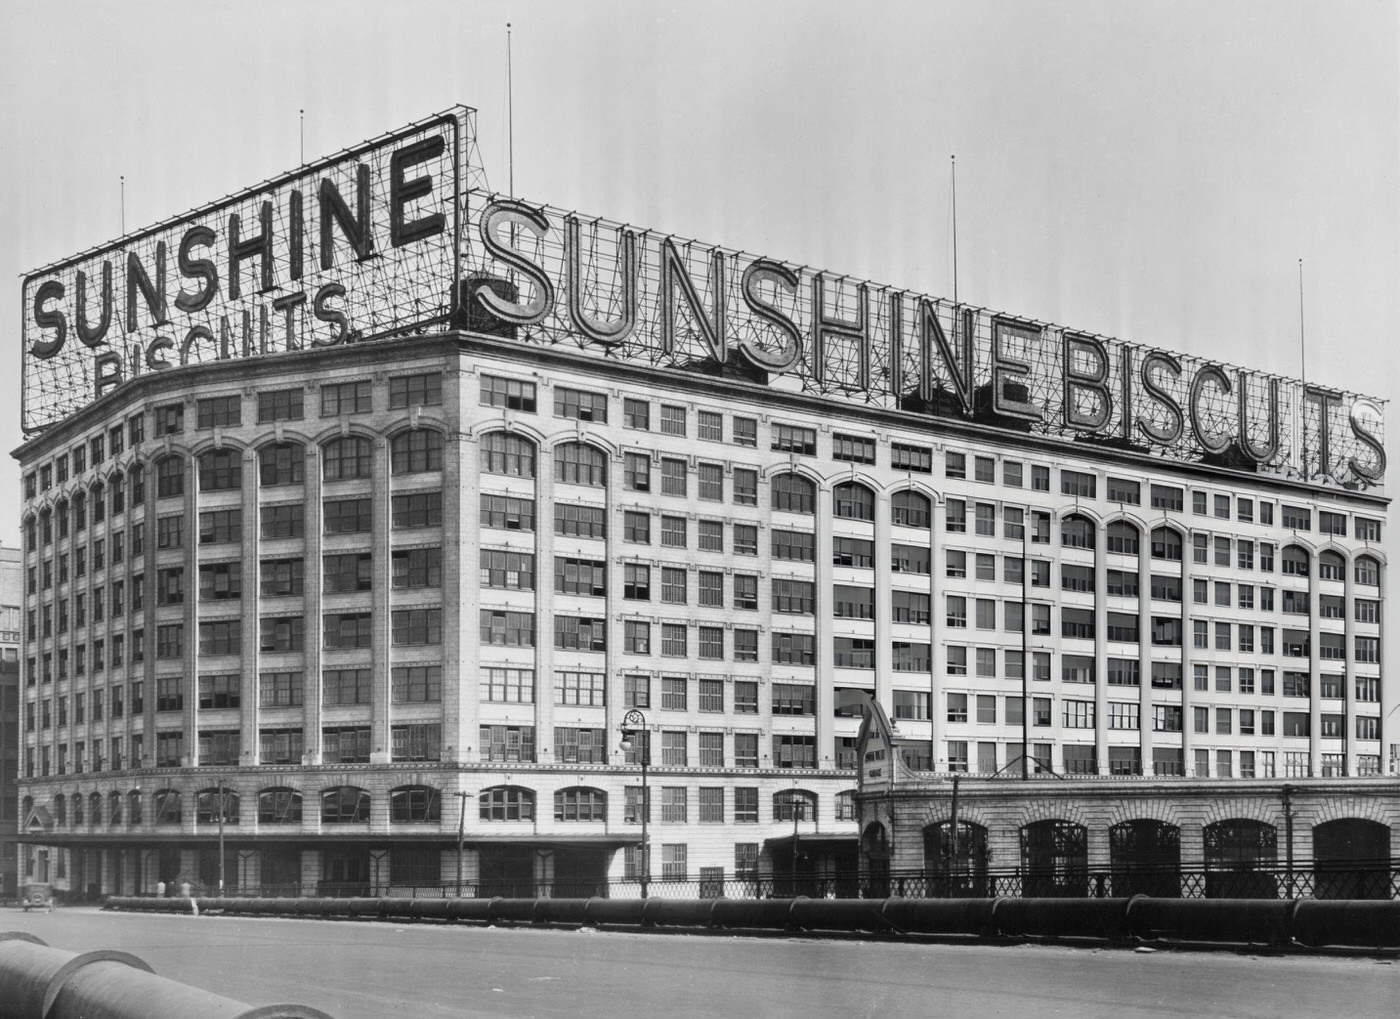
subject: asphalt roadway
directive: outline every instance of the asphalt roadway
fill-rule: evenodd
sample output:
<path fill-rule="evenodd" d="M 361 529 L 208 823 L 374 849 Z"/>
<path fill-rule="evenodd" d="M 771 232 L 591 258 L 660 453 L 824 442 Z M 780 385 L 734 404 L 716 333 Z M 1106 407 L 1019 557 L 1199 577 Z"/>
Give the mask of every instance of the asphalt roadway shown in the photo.
<path fill-rule="evenodd" d="M 107 913 L 91 908 L 60 909 L 51 914 L 4 908 L 0 930 L 23 930 L 67 951 L 119 948 L 145 960 L 158 974 L 252 1004 L 293 1002 L 322 1009 L 336 1019 L 376 1019 L 396 1015 L 419 1017 L 815 1016 L 1100 1017 L 1388 1017 L 1400 1016 L 1400 962 L 1374 957 L 1271 956 L 1227 952 L 1137 951 L 1037 945 L 919 944 L 769 937 L 499 928 L 370 922 Z"/>

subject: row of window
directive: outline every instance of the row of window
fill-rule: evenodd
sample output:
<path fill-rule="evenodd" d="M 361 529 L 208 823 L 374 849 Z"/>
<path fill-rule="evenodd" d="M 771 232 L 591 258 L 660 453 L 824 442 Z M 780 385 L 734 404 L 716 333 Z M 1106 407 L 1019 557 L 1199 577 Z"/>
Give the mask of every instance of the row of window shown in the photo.
<path fill-rule="evenodd" d="M 1309 713 L 1267 709 L 1197 706 L 1192 708 L 1194 733 L 1210 733 L 1212 716 L 1216 735 L 1279 736 L 1309 737 Z M 1021 697 L 948 692 L 946 718 L 949 723 L 1007 724 L 1049 727 L 1054 724 L 1054 697 L 1032 697 L 1030 719 L 1024 717 L 1024 701 Z M 1096 701 L 1063 697 L 1061 701 L 1060 724 L 1066 728 L 1096 728 Z M 1106 703 L 1106 717 L 1102 720 L 1106 729 L 1132 731 L 1139 730 L 1140 702 L 1111 702 Z M 1181 731 L 1182 709 L 1179 705 L 1152 705 L 1152 726 L 1155 731 Z M 1324 713 L 1319 735 L 1325 738 L 1340 738 L 1346 735 L 1344 714 Z M 1379 716 L 1355 716 L 1355 736 L 1359 739 L 1379 739 Z M 924 708 L 924 715 L 907 715 L 902 717 L 927 718 L 927 700 L 916 700 L 914 706 Z M 998 701 L 1004 701 L 1002 716 L 998 718 Z M 1282 718 L 1282 728 L 1276 728 L 1276 717 Z M 976 710 L 969 714 L 970 703 Z"/>
<path fill-rule="evenodd" d="M 1196 748 L 1193 752 L 1194 777 L 1241 778 L 1309 777 L 1314 774 L 1310 751 L 1282 751 L 1283 769 L 1278 768 L 1279 751 Z M 987 741 L 947 740 L 944 745 L 946 767 L 948 771 L 992 775 L 1021 761 L 1021 744 L 1007 744 L 1003 761 L 998 743 Z M 1052 743 L 1032 743 L 1026 759 L 1033 773 L 1098 774 L 1100 748 L 1093 744 L 1062 744 L 1057 757 Z M 1145 774 L 1140 746 L 1106 746 L 1108 774 L 1130 776 Z M 1179 747 L 1153 747 L 1149 773 L 1159 777 L 1182 777 L 1186 775 L 1184 750 Z M 1347 774 L 1345 753 L 1322 753 L 1317 774 L 1326 777 L 1341 777 Z M 1379 754 L 1356 754 L 1356 776 L 1380 775 Z M 974 761 L 969 761 L 969 747 L 976 751 Z"/>
<path fill-rule="evenodd" d="M 661 810 L 652 811 L 652 797 L 636 786 L 625 789 L 624 823 L 639 823 L 642 817 L 665 824 L 697 823 L 760 823 L 760 791 L 758 787 L 700 787 L 694 790 L 684 786 L 661 786 L 657 793 Z M 57 827 L 142 825 L 144 801 L 141 791 L 56 795 L 51 801 L 51 812 Z M 426 785 L 405 785 L 388 790 L 390 823 L 434 823 L 443 820 L 442 790 Z M 493 786 L 478 792 L 478 819 L 486 822 L 535 820 L 536 792 L 520 786 Z M 598 788 L 580 786 L 556 790 L 553 795 L 553 819 L 562 822 L 607 822 L 609 794 Z M 320 821 L 330 824 L 367 824 L 373 801 L 368 790 L 353 786 L 338 786 L 320 792 Z M 197 825 L 239 825 L 243 799 L 237 791 L 221 787 L 199 790 L 193 795 Z M 302 824 L 304 793 L 287 787 L 272 787 L 257 792 L 257 821 L 259 825 Z M 771 821 L 818 820 L 818 794 L 804 790 L 785 790 L 771 795 Z M 179 790 L 164 787 L 151 794 L 152 819 L 155 824 L 179 824 L 182 820 L 184 794 Z M 834 820 L 855 820 L 854 793 L 847 791 L 836 795 Z M 26 816 L 33 808 L 33 797 L 25 797 Z"/>

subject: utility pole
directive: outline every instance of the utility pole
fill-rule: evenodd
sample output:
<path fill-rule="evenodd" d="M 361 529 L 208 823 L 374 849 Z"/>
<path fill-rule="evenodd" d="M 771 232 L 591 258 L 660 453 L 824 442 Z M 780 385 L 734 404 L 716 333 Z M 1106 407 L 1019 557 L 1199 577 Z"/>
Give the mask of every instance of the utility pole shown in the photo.
<path fill-rule="evenodd" d="M 955 772 L 952 777 L 952 791 L 950 815 L 950 855 L 948 873 L 949 886 L 951 890 L 954 873 L 960 873 L 960 841 L 958 823 L 958 797 L 960 776 Z"/>
<path fill-rule="evenodd" d="M 226 786 L 222 777 L 219 781 L 218 847 L 218 893 L 221 898 L 225 893 L 225 853 L 224 830 L 226 807 Z"/>
<path fill-rule="evenodd" d="M 465 816 L 467 792 L 458 790 L 455 795 L 460 799 L 459 820 L 457 838 L 456 896 L 460 898 L 462 894 Z"/>

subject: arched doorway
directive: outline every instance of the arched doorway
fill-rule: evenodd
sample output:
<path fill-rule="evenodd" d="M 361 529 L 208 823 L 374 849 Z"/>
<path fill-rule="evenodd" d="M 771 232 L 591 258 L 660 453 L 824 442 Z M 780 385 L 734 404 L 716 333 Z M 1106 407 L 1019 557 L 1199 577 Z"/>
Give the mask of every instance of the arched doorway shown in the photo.
<path fill-rule="evenodd" d="M 927 895 L 939 897 L 986 897 L 988 893 L 987 866 L 989 854 L 987 843 L 987 829 L 983 826 L 969 821 L 959 821 L 956 847 L 951 834 L 951 821 L 944 821 L 925 827 L 924 832 L 924 854 Z"/>
<path fill-rule="evenodd" d="M 887 832 L 880 822 L 872 822 L 866 826 L 861 838 L 861 854 L 865 867 L 866 878 L 862 891 L 865 898 L 884 898 L 890 894 L 890 862 Z"/>
<path fill-rule="evenodd" d="M 1358 818 L 1342 818 L 1316 825 L 1313 829 L 1314 897 L 1321 899 L 1386 899 L 1390 897 L 1389 883 L 1390 827 L 1382 823 Z"/>
<path fill-rule="evenodd" d="M 1133 819 L 1110 827 L 1110 864 L 1112 881 L 1111 894 L 1115 896 L 1129 896 L 1139 894 L 1165 898 L 1180 898 L 1180 832 L 1177 826 L 1151 819 Z"/>
<path fill-rule="evenodd" d="M 1045 820 L 1028 824 L 1021 829 L 1022 895 L 1026 897 L 1084 897 L 1088 895 L 1087 854 L 1087 830 L 1084 826 L 1061 820 Z"/>
<path fill-rule="evenodd" d="M 1277 829 L 1272 825 L 1255 820 L 1231 819 L 1204 826 L 1203 830 L 1205 875 L 1205 895 L 1209 898 L 1257 898 L 1272 899 L 1278 897 L 1277 877 L 1274 871 L 1277 858 Z"/>

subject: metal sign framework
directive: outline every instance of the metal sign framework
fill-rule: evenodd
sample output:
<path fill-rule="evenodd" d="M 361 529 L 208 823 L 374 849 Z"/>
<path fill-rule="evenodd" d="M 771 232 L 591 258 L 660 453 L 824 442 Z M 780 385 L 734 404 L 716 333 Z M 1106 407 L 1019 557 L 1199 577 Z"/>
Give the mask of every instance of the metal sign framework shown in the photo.
<path fill-rule="evenodd" d="M 1385 470 L 1383 411 L 1379 401 L 1046 324 L 491 194 L 476 146 L 474 109 L 458 107 L 37 272 L 24 279 L 22 424 L 27 433 L 51 426 L 130 378 L 169 367 L 405 335 L 453 323 L 461 299 L 512 325 L 521 342 L 569 347 L 662 368 L 732 374 L 770 386 L 928 416 L 963 418 L 1064 440 L 1087 440 L 1187 462 L 1204 461 L 1357 490 L 1379 484 Z M 462 289 L 459 280 L 492 282 Z"/>

